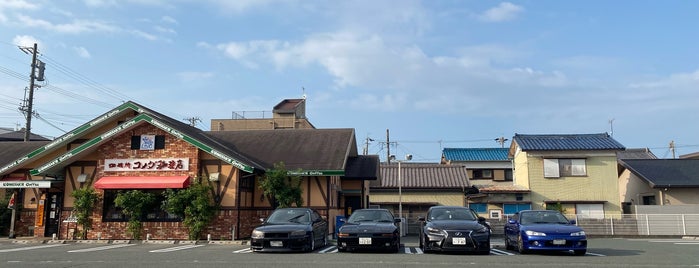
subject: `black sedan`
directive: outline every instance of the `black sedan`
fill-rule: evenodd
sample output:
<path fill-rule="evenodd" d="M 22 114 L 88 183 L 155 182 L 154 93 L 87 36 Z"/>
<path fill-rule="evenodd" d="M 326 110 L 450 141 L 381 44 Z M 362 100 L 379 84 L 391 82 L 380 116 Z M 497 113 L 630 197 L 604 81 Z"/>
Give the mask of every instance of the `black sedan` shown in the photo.
<path fill-rule="evenodd" d="M 317 211 L 307 208 L 281 208 L 274 211 L 263 223 L 252 231 L 251 238 L 251 249 L 257 252 L 262 251 L 267 252 L 290 251 L 305 251 L 309 252 L 327 244 L 328 228 L 328 222 L 322 218 Z"/>
<path fill-rule="evenodd" d="M 426 253 L 432 251 L 455 252 L 473 252 L 485 255 L 489 254 L 490 250 L 490 237 L 491 231 L 489 226 L 483 217 L 479 217 L 472 209 L 466 207 L 456 206 L 432 206 L 427 213 L 427 218 L 420 217 L 421 227 L 419 238 L 419 244 L 421 249 Z"/>
<path fill-rule="evenodd" d="M 386 250 L 394 252 L 398 252 L 400 248 L 400 238 L 399 229 L 396 224 L 400 222 L 400 219 L 395 219 L 391 212 L 385 209 L 360 209 L 353 212 L 351 215 L 339 229 L 337 243 L 338 251 L 348 251 L 361 249 L 382 250 Z"/>

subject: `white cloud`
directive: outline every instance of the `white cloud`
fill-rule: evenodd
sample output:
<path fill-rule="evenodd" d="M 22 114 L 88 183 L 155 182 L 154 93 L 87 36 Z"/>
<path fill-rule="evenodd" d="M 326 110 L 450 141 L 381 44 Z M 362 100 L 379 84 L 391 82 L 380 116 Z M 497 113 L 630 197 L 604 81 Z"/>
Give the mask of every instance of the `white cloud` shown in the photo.
<path fill-rule="evenodd" d="M 177 33 L 174 29 L 170 28 L 163 27 L 159 26 L 154 26 L 154 29 L 159 32 L 169 34 L 177 34 Z"/>
<path fill-rule="evenodd" d="M 161 19 L 161 21 L 166 23 L 173 24 L 178 24 L 178 21 L 175 19 L 169 16 L 163 16 Z"/>
<path fill-rule="evenodd" d="M 0 1 L 0 11 L 4 10 L 15 9 L 37 9 L 39 6 L 36 4 L 29 1 L 21 0 L 2 0 L 4 1 Z"/>
<path fill-rule="evenodd" d="M 273 4 L 280 4 L 280 0 L 237 0 L 233 1 L 227 0 L 209 0 L 210 3 L 220 8 L 221 10 L 229 12 L 239 13 L 255 8 L 255 7 L 266 6 Z"/>
<path fill-rule="evenodd" d="M 97 21 L 81 20 L 75 20 L 71 23 L 59 24 L 55 24 L 45 20 L 37 19 L 24 15 L 18 15 L 17 17 L 22 25 L 28 27 L 41 28 L 53 32 L 73 34 L 96 32 L 112 32 L 119 31 L 119 28 L 108 24 Z"/>
<path fill-rule="evenodd" d="M 77 53 L 79 57 L 84 58 L 91 58 L 91 55 L 87 49 L 83 47 L 73 47 L 73 50 Z"/>
<path fill-rule="evenodd" d="M 496 7 L 489 9 L 479 16 L 482 21 L 489 22 L 500 22 L 512 20 L 516 18 L 519 14 L 524 11 L 523 7 L 513 4 L 509 2 L 502 2 Z"/>
<path fill-rule="evenodd" d="M 33 47 L 33 44 L 37 42 L 38 46 L 42 47 L 40 42 L 35 38 L 32 36 L 23 35 L 21 36 L 15 36 L 13 39 L 12 43 L 18 46 L 29 47 Z"/>

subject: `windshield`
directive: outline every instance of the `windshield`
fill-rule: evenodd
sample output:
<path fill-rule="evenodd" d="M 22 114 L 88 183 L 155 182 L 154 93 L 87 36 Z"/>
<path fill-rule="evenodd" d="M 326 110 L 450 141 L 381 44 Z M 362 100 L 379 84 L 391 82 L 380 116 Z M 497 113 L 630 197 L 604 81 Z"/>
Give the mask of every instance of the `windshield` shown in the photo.
<path fill-rule="evenodd" d="M 267 223 L 272 224 L 287 224 L 291 223 L 302 224 L 306 224 L 310 223 L 310 214 L 307 210 L 289 209 L 276 210 L 267 220 Z"/>
<path fill-rule="evenodd" d="M 476 220 L 477 218 L 471 210 L 467 208 L 438 208 L 430 211 L 429 217 L 430 220 Z"/>
<path fill-rule="evenodd" d="M 346 222 L 351 223 L 357 224 L 361 222 L 394 222 L 394 217 L 387 211 L 373 210 L 358 210 L 353 213 Z"/>
<path fill-rule="evenodd" d="M 557 211 L 540 211 L 536 212 L 530 212 L 522 213 L 520 217 L 520 223 L 523 224 L 568 224 L 569 222 L 567 218 Z"/>

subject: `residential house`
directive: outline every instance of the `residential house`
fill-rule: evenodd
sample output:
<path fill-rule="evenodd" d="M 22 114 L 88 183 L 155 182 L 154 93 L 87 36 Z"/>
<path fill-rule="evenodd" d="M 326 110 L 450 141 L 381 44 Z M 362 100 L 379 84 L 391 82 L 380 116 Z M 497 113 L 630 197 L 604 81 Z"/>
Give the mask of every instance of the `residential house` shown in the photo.
<path fill-rule="evenodd" d="M 395 163 L 387 164 L 383 163 L 380 167 L 380 178 L 370 182 L 370 188 L 369 205 L 375 207 L 387 208 L 397 215 L 402 211 L 402 217 L 407 219 L 408 233 L 418 234 L 418 228 L 417 218 L 426 214 L 428 207 L 436 205 L 466 206 L 465 195 L 471 191 L 473 191 L 468 181 L 468 174 L 466 168 L 460 165 L 448 165 L 417 163 Z"/>
<path fill-rule="evenodd" d="M 699 159 L 620 159 L 619 163 L 622 168 L 619 178 L 620 200 L 630 207 L 623 212 L 632 214 L 641 213 L 660 213 L 659 209 L 674 213 L 699 213 L 699 194 Z M 650 211 L 645 208 L 654 207 Z M 677 207 L 675 209 L 669 206 Z"/>
<path fill-rule="evenodd" d="M 259 179 L 277 163 L 284 162 L 289 174 L 301 176 L 304 205 L 318 210 L 327 219 L 343 214 L 346 200 L 366 200 L 367 190 L 343 193 L 343 186 L 358 187 L 365 180 L 377 180 L 379 160 L 377 156 L 358 156 L 354 129 L 304 129 L 229 131 L 203 131 L 133 102 L 127 102 L 50 142 L 0 142 L 0 151 L 4 152 L 0 158 L 0 188 L 14 188 L 23 207 L 16 223 L 15 234 L 42 237 L 74 238 L 76 224 L 66 220 L 72 215 L 74 201 L 70 194 L 77 188 L 94 187 L 102 197 L 92 215 L 93 224 L 88 239 L 128 239 L 125 224 L 126 219 L 120 208 L 115 206 L 114 199 L 120 191 L 137 189 L 158 195 L 166 189 L 183 189 L 194 183 L 211 185 L 213 198 L 219 208 L 213 221 L 205 232 L 216 239 L 233 239 L 249 237 L 251 231 L 259 222 L 259 218 L 267 216 L 271 211 L 269 202 L 259 187 Z M 187 231 L 180 219 L 174 218 L 158 206 L 149 211 L 143 227 L 144 236 L 150 234 L 151 239 L 186 239 Z"/>
<path fill-rule="evenodd" d="M 606 133 L 598 134 L 559 134 L 535 135 L 515 134 L 509 150 L 509 158 L 513 159 L 514 177 L 514 184 L 522 186 L 531 190 L 532 209 L 561 209 L 567 214 L 576 214 L 580 217 L 593 218 L 603 218 L 607 215 L 617 215 L 622 213 L 619 191 L 617 163 L 617 152 L 622 151 L 626 148 Z"/>
<path fill-rule="evenodd" d="M 500 219 L 503 213 L 509 215 L 522 210 L 531 208 L 531 201 L 529 196 L 530 190 L 524 186 L 513 184 L 512 161 L 508 157 L 509 148 L 444 148 L 442 154 L 442 164 L 451 165 L 460 165 L 465 166 L 468 173 L 469 182 L 476 191 L 467 195 L 467 206 L 473 209 L 481 215 L 487 218 L 494 219 Z"/>

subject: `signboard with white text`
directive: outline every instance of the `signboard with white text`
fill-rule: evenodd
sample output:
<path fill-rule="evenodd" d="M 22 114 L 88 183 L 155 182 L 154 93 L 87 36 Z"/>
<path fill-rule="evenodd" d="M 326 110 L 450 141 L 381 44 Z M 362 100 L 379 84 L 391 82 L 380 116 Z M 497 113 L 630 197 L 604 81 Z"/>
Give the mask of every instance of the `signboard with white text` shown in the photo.
<path fill-rule="evenodd" d="M 189 158 L 165 158 L 163 159 L 105 159 L 105 164 L 104 171 L 189 171 Z"/>
<path fill-rule="evenodd" d="M 50 188 L 51 186 L 51 182 L 47 181 L 3 181 L 1 182 L 0 183 L 0 188 Z"/>

